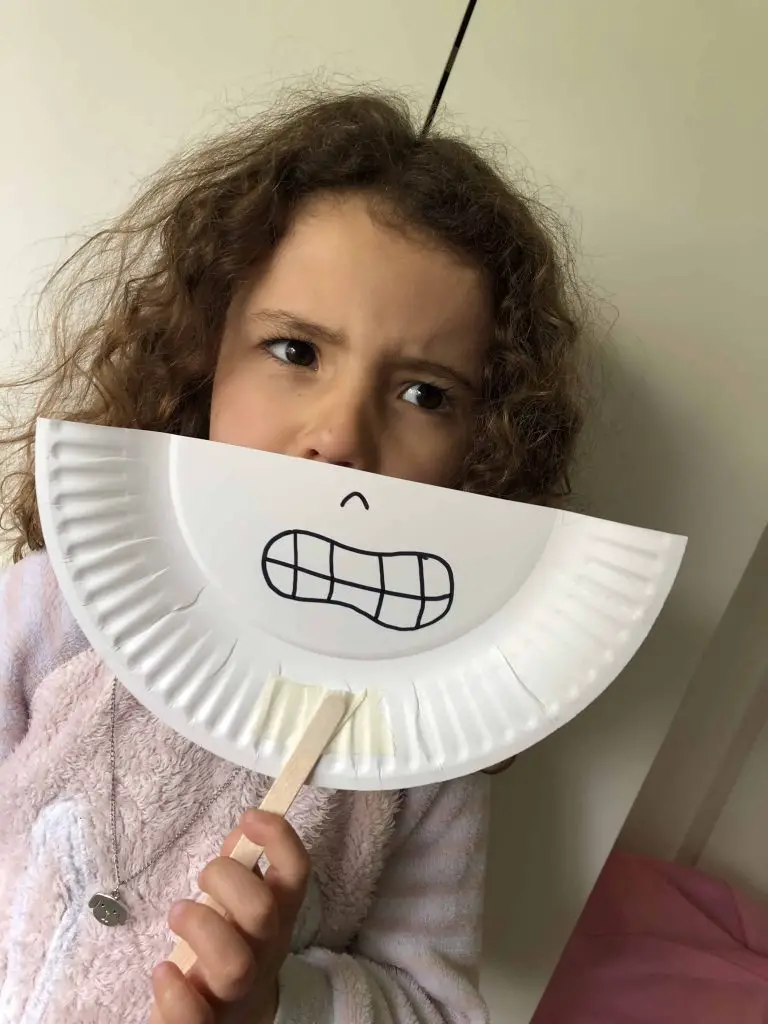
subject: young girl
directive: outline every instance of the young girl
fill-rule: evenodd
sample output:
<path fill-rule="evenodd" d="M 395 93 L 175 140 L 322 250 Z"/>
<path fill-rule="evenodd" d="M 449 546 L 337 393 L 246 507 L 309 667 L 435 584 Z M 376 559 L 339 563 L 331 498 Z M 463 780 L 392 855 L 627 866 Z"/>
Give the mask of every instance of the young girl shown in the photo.
<path fill-rule="evenodd" d="M 36 382 L 34 417 L 5 439 L 21 463 L 4 481 L 4 525 L 13 533 L 16 563 L 2 581 L 0 599 L 0 1020 L 1 1024 L 246 1022 L 252 1024 L 390 1024 L 485 1021 L 487 1014 L 477 990 L 488 780 L 482 776 L 399 792 L 341 792 L 305 787 L 286 821 L 255 811 L 271 781 L 226 763 L 165 728 L 116 683 L 82 636 L 60 594 L 43 549 L 33 478 L 33 431 L 37 415 L 184 434 L 519 500 L 547 502 L 567 493 L 567 470 L 580 420 L 573 365 L 579 328 L 568 262 L 540 210 L 464 142 L 435 133 L 421 135 L 400 101 L 357 94 L 304 100 L 243 125 L 169 166 L 114 226 L 93 238 L 56 274 L 50 287 L 59 305 L 52 325 L 50 367 Z M 270 866 L 263 878 L 225 858 L 241 831 L 265 847 Z M 175 934 L 188 940 L 199 959 L 188 978 L 166 961 Z M 125 921 L 106 928 L 110 911 L 91 896 L 113 892 L 128 911 Z M 226 908 L 226 919 L 194 901 L 199 887 Z"/>

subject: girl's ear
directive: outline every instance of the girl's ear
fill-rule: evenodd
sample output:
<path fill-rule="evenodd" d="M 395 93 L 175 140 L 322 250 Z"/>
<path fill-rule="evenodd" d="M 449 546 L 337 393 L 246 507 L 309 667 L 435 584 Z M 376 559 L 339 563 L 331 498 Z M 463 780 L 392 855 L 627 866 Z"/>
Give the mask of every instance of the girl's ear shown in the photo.
<path fill-rule="evenodd" d="M 515 761 L 517 756 L 514 756 L 492 767 L 482 770 L 482 774 L 495 775 L 500 774 L 512 765 Z"/>

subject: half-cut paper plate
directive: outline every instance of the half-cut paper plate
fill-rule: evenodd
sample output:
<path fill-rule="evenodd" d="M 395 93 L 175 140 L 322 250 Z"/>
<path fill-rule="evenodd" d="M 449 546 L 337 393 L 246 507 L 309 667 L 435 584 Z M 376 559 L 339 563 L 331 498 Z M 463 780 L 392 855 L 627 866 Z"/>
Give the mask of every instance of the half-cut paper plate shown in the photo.
<path fill-rule="evenodd" d="M 316 785 L 354 789 L 401 788 L 443 780 L 491 766 L 535 743 L 575 716 L 610 684 L 642 643 L 670 591 L 682 557 L 686 539 L 563 511 L 495 499 L 207 441 L 148 432 L 42 420 L 37 427 L 37 490 L 46 547 L 63 591 L 89 642 L 134 696 L 164 722 L 214 753 L 259 772 L 277 775 L 297 730 L 326 688 L 355 692 L 355 709 L 312 777 Z"/>

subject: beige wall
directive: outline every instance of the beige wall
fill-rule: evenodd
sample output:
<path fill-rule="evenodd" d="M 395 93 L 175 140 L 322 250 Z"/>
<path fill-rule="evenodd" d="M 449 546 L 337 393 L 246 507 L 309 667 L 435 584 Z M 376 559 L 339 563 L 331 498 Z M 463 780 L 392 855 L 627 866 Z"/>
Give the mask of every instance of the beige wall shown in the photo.
<path fill-rule="evenodd" d="M 510 147 L 510 160 L 526 166 L 546 199 L 571 216 L 581 235 L 582 269 L 619 316 L 602 356 L 604 404 L 593 425 L 593 445 L 577 482 L 597 514 L 690 535 L 690 546 L 672 600 L 646 646 L 604 698 L 573 723 L 522 758 L 496 788 L 491 873 L 484 982 L 497 1020 L 527 1021 L 598 868 L 621 829 L 690 678 L 752 554 L 768 517 L 768 343 L 764 326 L 768 159 L 763 107 L 768 85 L 762 50 L 768 27 L 768 6 L 745 0 L 647 0 L 641 3 L 606 0 L 487 0 L 479 5 L 445 99 L 455 119 Z M 666 797 L 667 776 L 655 777 L 631 816 L 624 840 L 641 849 L 657 850 L 663 829 L 656 816 Z"/>
<path fill-rule="evenodd" d="M 0 39 L 0 339 L 0 375 L 7 369 L 32 305 L 32 292 L 67 245 L 63 236 L 83 231 L 121 209 L 141 179 L 186 140 L 243 112 L 254 113 L 277 88 L 316 73 L 333 75 L 341 83 L 364 80 L 405 90 L 417 103 L 429 105 L 463 11 L 463 0 L 397 0 L 380 5 L 350 0 L 220 0 L 215 4 L 197 0 L 115 0 L 107 5 L 85 0 L 51 3 L 44 0 L 11 0 L 3 5 Z"/>

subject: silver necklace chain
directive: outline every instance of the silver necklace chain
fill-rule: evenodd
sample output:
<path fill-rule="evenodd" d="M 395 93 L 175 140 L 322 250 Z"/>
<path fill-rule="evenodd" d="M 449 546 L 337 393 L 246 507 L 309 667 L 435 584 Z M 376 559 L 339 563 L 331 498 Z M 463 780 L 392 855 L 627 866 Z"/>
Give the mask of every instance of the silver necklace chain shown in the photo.
<path fill-rule="evenodd" d="M 89 905 L 98 921 L 106 925 L 121 924 L 127 919 L 127 910 L 120 900 L 120 890 L 153 867 L 157 861 L 188 833 L 226 789 L 231 786 L 244 769 L 240 767 L 235 768 L 228 778 L 216 789 L 210 798 L 180 830 L 167 842 L 142 866 L 125 879 L 121 878 L 120 873 L 118 853 L 116 799 L 116 746 L 115 741 L 117 686 L 117 681 L 115 677 L 112 682 L 111 703 L 110 761 L 111 786 L 110 791 L 110 817 L 115 886 L 108 897 L 103 894 L 96 894 L 91 900 Z"/>

